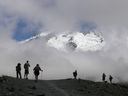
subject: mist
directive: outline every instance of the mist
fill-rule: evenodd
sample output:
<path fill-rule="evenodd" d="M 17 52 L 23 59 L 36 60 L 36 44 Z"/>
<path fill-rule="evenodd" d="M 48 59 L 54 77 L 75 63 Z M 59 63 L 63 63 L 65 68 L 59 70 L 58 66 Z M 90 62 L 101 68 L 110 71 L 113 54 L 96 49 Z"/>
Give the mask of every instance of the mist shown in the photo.
<path fill-rule="evenodd" d="M 108 0 L 76 0 L 65 1 L 63 0 L 46 0 L 48 1 L 40 0 L 36 1 L 32 0 L 31 1 L 27 0 L 18 1 L 14 0 L 9 1 L 5 0 L 0 0 L 0 59 L 0 65 L 1 63 L 0 71 L 0 75 L 6 75 L 16 77 L 15 66 L 16 68 L 17 63 L 21 63 L 22 67 L 22 78 L 24 74 L 24 70 L 23 65 L 28 60 L 31 64 L 29 78 L 34 79 L 33 69 L 36 64 L 39 64 L 43 71 L 43 73 L 40 73 L 40 79 L 56 79 L 73 78 L 72 72 L 76 70 L 78 71 L 78 78 L 87 79 L 97 81 L 101 81 L 102 73 L 106 73 L 106 80 L 109 80 L 107 76 L 112 75 L 114 79 L 112 80 L 115 82 L 128 82 L 128 74 L 127 76 L 128 70 L 128 39 L 128 12 L 127 14 L 128 1 L 112 0 L 114 1 Z M 104 47 L 100 50 L 94 52 L 88 51 L 84 51 L 86 52 L 81 51 L 77 52 L 73 51 L 64 52 L 51 47 L 47 46 L 46 42 L 43 38 L 39 39 L 23 44 L 19 44 L 19 42 L 13 38 L 16 33 L 21 31 L 15 31 L 20 29 L 18 29 L 18 24 L 21 20 L 25 22 L 25 28 L 23 26 L 22 33 L 26 34 L 31 33 L 35 30 L 45 29 L 48 30 L 57 30 L 57 32 L 64 32 L 65 30 L 74 31 L 86 32 L 94 30 L 99 33 L 103 36 L 106 43 Z M 92 25 L 96 25 L 95 29 L 90 29 Z M 86 27 L 87 26 L 83 25 L 88 23 L 93 24 Z"/>

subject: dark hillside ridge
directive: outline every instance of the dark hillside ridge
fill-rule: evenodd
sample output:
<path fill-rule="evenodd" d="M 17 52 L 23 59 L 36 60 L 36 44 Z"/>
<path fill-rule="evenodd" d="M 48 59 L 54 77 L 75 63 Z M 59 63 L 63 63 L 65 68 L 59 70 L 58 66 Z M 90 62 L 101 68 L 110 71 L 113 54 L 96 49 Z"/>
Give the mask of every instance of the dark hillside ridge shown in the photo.
<path fill-rule="evenodd" d="M 40 80 L 36 83 L 35 84 L 34 80 L 19 79 L 11 77 L 6 76 L 2 76 L 1 78 L 0 76 L 0 96 L 128 96 L 128 85 L 120 84 L 114 84 L 98 82 L 88 81 L 90 80 L 75 79 L 71 79 L 53 80 Z"/>

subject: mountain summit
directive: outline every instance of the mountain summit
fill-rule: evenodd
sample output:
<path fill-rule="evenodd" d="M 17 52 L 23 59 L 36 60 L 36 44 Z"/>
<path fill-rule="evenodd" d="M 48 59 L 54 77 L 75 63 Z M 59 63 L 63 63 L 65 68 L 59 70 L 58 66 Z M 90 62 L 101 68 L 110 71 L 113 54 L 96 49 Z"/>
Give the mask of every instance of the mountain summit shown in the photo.
<path fill-rule="evenodd" d="M 39 31 L 38 33 L 28 39 L 25 40 L 20 42 L 21 43 L 26 43 L 39 38 L 43 38 L 45 39 L 47 44 L 49 47 L 53 47 L 59 50 L 66 51 L 70 50 L 77 51 L 94 51 L 101 50 L 104 45 L 105 47 L 105 42 L 103 37 L 101 37 L 103 36 L 99 34 L 94 32 L 85 33 L 79 32 L 70 32 L 68 31 L 57 33 L 50 31 L 42 31 L 44 32 Z"/>

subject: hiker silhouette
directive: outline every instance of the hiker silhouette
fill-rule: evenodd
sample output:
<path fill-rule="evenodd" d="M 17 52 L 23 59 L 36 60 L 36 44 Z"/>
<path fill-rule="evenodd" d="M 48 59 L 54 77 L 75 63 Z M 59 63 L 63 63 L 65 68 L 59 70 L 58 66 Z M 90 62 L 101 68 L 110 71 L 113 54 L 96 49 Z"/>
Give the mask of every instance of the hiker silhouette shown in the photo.
<path fill-rule="evenodd" d="M 106 77 L 105 73 L 103 73 L 102 78 L 102 82 L 105 82 L 105 77 Z"/>
<path fill-rule="evenodd" d="M 25 73 L 24 71 L 24 78 L 27 79 L 28 79 L 29 69 L 30 66 L 29 61 L 25 61 L 27 62 L 24 64 Z"/>
<path fill-rule="evenodd" d="M 74 71 L 76 72 L 73 72 L 74 79 L 76 79 L 77 75 L 77 70 Z"/>
<path fill-rule="evenodd" d="M 113 78 L 110 74 L 109 77 L 110 83 L 112 83 L 112 80 Z"/>
<path fill-rule="evenodd" d="M 40 73 L 39 71 L 43 71 L 40 67 L 38 63 L 34 68 L 33 70 L 35 75 L 35 82 L 37 82 L 38 78 L 38 77 Z"/>
<path fill-rule="evenodd" d="M 21 64 L 19 62 L 16 67 L 16 75 L 18 79 L 20 75 L 20 78 L 22 78 L 21 73 Z"/>

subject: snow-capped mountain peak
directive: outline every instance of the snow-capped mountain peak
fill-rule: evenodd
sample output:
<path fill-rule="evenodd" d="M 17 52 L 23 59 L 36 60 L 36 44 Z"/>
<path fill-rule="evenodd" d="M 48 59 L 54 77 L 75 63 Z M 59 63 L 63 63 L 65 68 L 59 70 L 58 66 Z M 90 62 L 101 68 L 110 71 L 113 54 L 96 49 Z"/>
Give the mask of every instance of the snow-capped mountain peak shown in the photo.
<path fill-rule="evenodd" d="M 105 42 L 103 37 L 101 35 L 94 32 L 86 33 L 87 34 L 80 32 L 71 32 L 67 31 L 59 33 L 55 33 L 57 34 L 50 32 L 52 31 L 44 31 L 46 32 L 41 32 L 33 36 L 26 40 L 19 42 L 21 43 L 25 43 L 33 40 L 39 38 L 45 38 L 45 40 L 47 36 L 48 37 L 50 38 L 47 38 L 47 42 L 46 42 L 49 47 L 53 47 L 59 50 L 68 51 L 68 50 L 81 51 L 92 51 L 101 50 L 104 45 L 105 47 Z"/>

